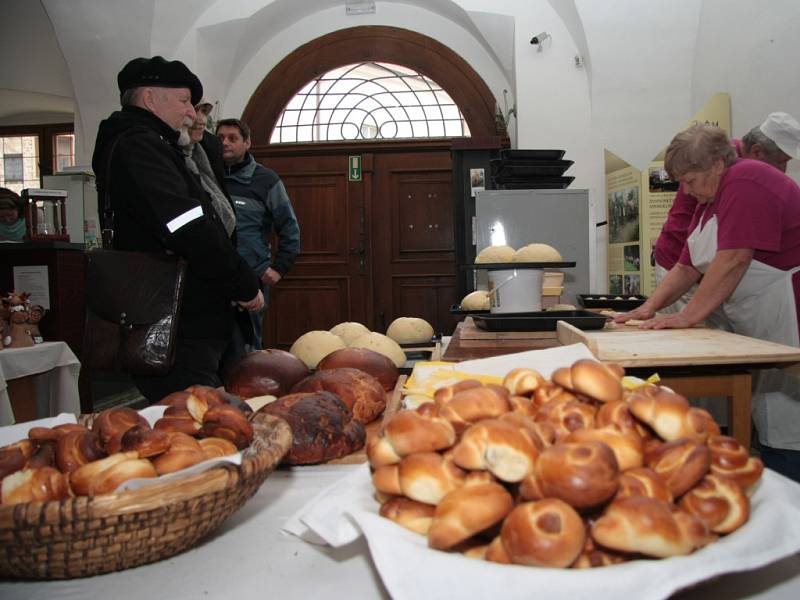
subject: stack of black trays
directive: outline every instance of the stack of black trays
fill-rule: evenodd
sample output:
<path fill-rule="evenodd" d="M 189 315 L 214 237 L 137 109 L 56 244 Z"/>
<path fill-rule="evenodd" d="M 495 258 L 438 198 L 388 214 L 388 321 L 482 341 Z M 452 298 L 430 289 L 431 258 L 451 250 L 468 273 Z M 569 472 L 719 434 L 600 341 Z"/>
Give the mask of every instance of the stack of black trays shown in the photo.
<path fill-rule="evenodd" d="M 513 150 L 508 149 L 500 151 L 500 158 L 491 160 L 491 176 L 495 189 L 563 189 L 568 187 L 575 178 L 563 176 L 564 172 L 574 163 L 569 160 L 563 160 L 564 150 L 533 149 L 527 150 Z"/>

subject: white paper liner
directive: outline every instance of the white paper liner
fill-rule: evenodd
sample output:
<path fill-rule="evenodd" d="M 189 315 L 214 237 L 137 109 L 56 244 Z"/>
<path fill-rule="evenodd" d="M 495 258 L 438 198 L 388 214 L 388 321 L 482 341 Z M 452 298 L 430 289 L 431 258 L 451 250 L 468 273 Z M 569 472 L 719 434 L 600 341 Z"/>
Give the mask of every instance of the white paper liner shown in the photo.
<path fill-rule="evenodd" d="M 506 600 L 538 598 L 585 599 L 590 593 L 593 600 L 616 599 L 627 597 L 641 599 L 664 598 L 676 591 L 722 574 L 758 568 L 800 551 L 800 485 L 767 469 L 751 501 L 751 515 L 748 523 L 735 532 L 688 556 L 656 560 L 638 560 L 613 566 L 586 570 L 536 568 L 512 565 L 501 565 L 429 549 L 425 538 L 379 516 L 368 465 L 364 464 L 318 495 L 290 518 L 282 530 L 313 543 L 324 543 L 337 547 L 345 545 L 364 535 L 368 543 L 372 559 L 386 587 L 393 598 L 401 600 L 502 597 Z"/>
<path fill-rule="evenodd" d="M 113 493 L 168 482 L 203 472 L 223 464 L 241 465 L 242 459 L 241 451 L 229 456 L 214 458 L 206 460 L 179 471 L 154 478 L 139 478 L 126 481 L 116 488 Z M 0 447 L 26 438 L 30 429 L 34 427 L 52 427 L 66 423 L 77 423 L 76 415 L 69 413 L 63 413 L 55 417 L 45 418 L 0 428 Z M 138 411 L 152 427 L 163 415 L 168 406 L 154 405 Z"/>

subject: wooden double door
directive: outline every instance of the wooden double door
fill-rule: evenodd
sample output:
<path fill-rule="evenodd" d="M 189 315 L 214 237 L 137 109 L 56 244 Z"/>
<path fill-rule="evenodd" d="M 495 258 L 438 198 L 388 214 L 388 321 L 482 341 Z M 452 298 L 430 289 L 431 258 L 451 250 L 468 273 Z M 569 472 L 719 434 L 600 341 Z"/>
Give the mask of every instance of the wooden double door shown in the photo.
<path fill-rule="evenodd" d="M 446 146 L 402 147 L 387 145 L 379 147 L 341 147 L 333 145 L 311 150 L 265 146 L 253 149 L 257 160 L 276 171 L 284 182 L 301 228 L 301 251 L 294 267 L 270 293 L 264 333 L 264 347 L 288 348 L 297 337 L 310 330 L 327 329 L 342 321 L 358 321 L 375 331 L 385 332 L 394 317 L 415 316 L 428 320 L 437 332 L 452 333 L 455 322 L 449 311 L 456 292 L 451 153 Z M 349 176 L 352 156 L 361 156 L 361 181 L 352 181 Z"/>

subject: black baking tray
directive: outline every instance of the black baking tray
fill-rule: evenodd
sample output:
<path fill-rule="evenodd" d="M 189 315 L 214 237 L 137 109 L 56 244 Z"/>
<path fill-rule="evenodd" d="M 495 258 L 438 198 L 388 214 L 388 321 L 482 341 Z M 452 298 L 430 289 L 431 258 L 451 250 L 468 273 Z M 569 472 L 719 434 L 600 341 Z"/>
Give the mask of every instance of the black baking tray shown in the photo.
<path fill-rule="evenodd" d="M 565 150 L 549 149 L 505 149 L 500 151 L 500 158 L 508 160 L 526 159 L 531 160 L 559 160 L 565 155 Z"/>
<path fill-rule="evenodd" d="M 434 346 L 436 343 L 441 341 L 442 335 L 441 333 L 434 335 L 431 339 L 426 341 L 414 343 L 397 343 L 404 350 L 409 348 L 414 349 L 423 349 L 427 347 Z"/>
<path fill-rule="evenodd" d="M 574 164 L 574 161 L 568 160 L 563 160 L 543 161 L 539 160 L 531 161 L 504 161 L 496 159 L 490 161 L 493 176 L 498 180 L 518 178 L 536 178 L 540 176 L 562 176 L 567 169 Z"/>
<path fill-rule="evenodd" d="M 453 304 L 450 308 L 450 313 L 456 315 L 467 315 L 482 314 L 486 314 L 490 313 L 490 309 L 486 309 L 472 310 L 462 309 L 459 304 Z"/>
<path fill-rule="evenodd" d="M 476 315 L 472 317 L 477 327 L 489 331 L 556 331 L 558 321 L 565 321 L 582 330 L 597 330 L 603 328 L 607 319 L 605 315 L 600 315 L 594 312 L 582 310 L 567 310 L 563 311 L 548 311 L 517 313 L 495 313 L 484 315 Z"/>
<path fill-rule="evenodd" d="M 567 189 L 574 178 L 572 177 L 558 179 L 569 181 L 554 181 L 550 180 L 540 181 L 510 182 L 509 183 L 495 182 L 495 188 L 499 190 L 540 190 L 563 189 Z"/>
<path fill-rule="evenodd" d="M 627 311 L 632 310 L 640 306 L 647 300 L 647 296 L 635 295 L 622 295 L 618 300 L 616 295 L 606 294 L 578 294 L 577 297 L 580 304 L 586 308 L 605 308 L 617 311 Z"/>
<path fill-rule="evenodd" d="M 461 265 L 461 269 L 474 270 L 499 270 L 522 269 L 539 269 L 562 268 L 576 267 L 576 262 L 572 261 L 563 261 L 561 262 L 520 262 L 498 263 L 483 263 L 467 265 Z"/>

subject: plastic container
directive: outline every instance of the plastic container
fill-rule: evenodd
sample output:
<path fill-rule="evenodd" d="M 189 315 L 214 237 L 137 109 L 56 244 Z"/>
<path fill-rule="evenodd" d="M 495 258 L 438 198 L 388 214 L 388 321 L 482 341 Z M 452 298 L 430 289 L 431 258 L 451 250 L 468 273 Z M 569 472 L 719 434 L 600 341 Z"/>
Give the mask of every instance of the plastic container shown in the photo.
<path fill-rule="evenodd" d="M 490 295 L 490 313 L 513 313 L 536 312 L 542 309 L 543 270 L 538 269 L 505 269 L 488 271 L 488 284 Z"/>

